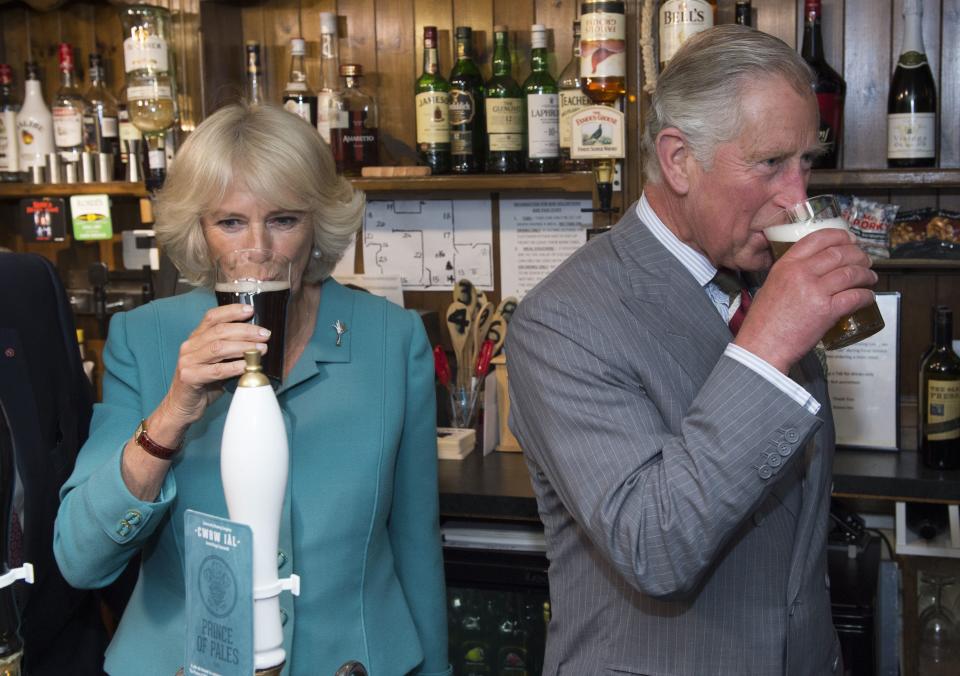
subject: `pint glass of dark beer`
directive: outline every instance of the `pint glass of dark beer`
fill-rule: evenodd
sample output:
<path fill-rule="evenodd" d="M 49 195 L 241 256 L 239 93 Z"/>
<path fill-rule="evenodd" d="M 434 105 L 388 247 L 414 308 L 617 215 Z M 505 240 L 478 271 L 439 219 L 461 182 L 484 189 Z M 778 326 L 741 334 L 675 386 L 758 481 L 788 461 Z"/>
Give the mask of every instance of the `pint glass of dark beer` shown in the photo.
<path fill-rule="evenodd" d="M 785 210 L 778 224 L 765 228 L 764 233 L 770 243 L 774 258 L 777 259 L 788 251 L 794 243 L 809 233 L 825 228 L 849 229 L 833 196 L 826 195 L 809 198 Z M 834 350 L 851 345 L 882 330 L 885 325 L 877 305 L 874 303 L 841 320 L 827 331 L 822 340 L 825 350 Z"/>
<path fill-rule="evenodd" d="M 263 372 L 269 377 L 275 389 L 281 384 L 283 374 L 286 313 L 290 290 L 290 279 L 291 263 L 285 256 L 271 250 L 261 249 L 240 249 L 225 254 L 216 261 L 215 293 L 218 305 L 239 303 L 253 306 L 254 310 L 250 323 L 266 328 L 271 332 L 267 344 L 267 350 L 262 359 Z"/>

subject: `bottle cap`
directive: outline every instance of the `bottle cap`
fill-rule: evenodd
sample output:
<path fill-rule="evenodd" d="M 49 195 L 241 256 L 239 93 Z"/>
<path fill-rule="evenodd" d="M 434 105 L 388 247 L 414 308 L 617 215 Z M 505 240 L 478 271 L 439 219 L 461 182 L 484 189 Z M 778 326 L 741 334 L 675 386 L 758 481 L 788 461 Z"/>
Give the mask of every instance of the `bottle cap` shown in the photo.
<path fill-rule="evenodd" d="M 534 49 L 543 48 L 547 48 L 547 42 L 546 27 L 541 24 L 535 24 L 531 26 L 531 47 Z"/>
<path fill-rule="evenodd" d="M 465 39 L 469 40 L 472 36 L 472 28 L 468 26 L 457 26 L 455 30 L 455 37 L 458 39 Z"/>
<path fill-rule="evenodd" d="M 306 53 L 306 47 L 305 40 L 301 38 L 292 38 L 290 42 L 291 52 L 292 56 L 304 56 Z"/>
<path fill-rule="evenodd" d="M 337 35 L 337 16 L 335 12 L 320 12 L 320 30 L 321 34 Z"/>
<path fill-rule="evenodd" d="M 67 43 L 61 43 L 59 46 L 59 69 L 62 71 L 67 71 L 72 72 L 74 68 L 73 55 L 73 51 L 71 45 Z"/>
<path fill-rule="evenodd" d="M 423 38 L 424 36 L 425 46 L 436 47 L 437 45 L 437 26 L 424 26 L 423 31 Z M 429 46 L 425 43 L 430 42 Z"/>
<path fill-rule="evenodd" d="M 12 70 L 9 64 L 0 64 L 0 85 L 10 85 L 12 82 Z"/>
<path fill-rule="evenodd" d="M 361 64 L 343 64 L 338 68 L 341 76 L 357 77 L 362 76 L 363 73 Z"/>
<path fill-rule="evenodd" d="M 493 29 L 495 33 L 499 32 L 506 33 L 508 29 L 505 25 L 495 25 Z"/>

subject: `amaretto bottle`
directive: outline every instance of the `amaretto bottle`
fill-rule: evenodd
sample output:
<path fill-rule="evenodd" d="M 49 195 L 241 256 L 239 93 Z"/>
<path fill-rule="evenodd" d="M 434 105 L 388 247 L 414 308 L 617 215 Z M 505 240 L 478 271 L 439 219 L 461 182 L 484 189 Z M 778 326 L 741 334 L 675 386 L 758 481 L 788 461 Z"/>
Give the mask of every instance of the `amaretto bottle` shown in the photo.
<path fill-rule="evenodd" d="M 46 154 L 54 152 L 52 115 L 43 98 L 42 85 L 39 78 L 39 69 L 37 63 L 30 61 L 25 64 L 25 92 L 24 101 L 16 119 L 20 167 L 21 171 L 29 173 L 33 167 L 44 167 L 46 163 Z"/>
<path fill-rule="evenodd" d="M 338 171 L 345 175 L 354 176 L 360 175 L 364 166 L 374 166 L 379 164 L 379 137 L 378 106 L 375 98 L 360 85 L 363 72 L 361 64 L 344 64 L 339 67 L 343 85 L 338 99 L 331 100 L 330 117 L 331 146 Z"/>

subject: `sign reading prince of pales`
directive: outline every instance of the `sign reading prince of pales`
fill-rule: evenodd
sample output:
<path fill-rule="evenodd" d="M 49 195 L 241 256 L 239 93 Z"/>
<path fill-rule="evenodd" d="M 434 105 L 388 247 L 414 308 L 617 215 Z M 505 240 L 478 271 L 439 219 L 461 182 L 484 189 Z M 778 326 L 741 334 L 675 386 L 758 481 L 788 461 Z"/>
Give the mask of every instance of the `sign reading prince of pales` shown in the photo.
<path fill-rule="evenodd" d="M 602 105 L 584 107 L 571 118 L 571 157 L 578 159 L 612 159 L 624 157 L 624 114 L 616 108 Z"/>
<path fill-rule="evenodd" d="M 253 547 L 252 532 L 249 526 L 188 509 L 184 514 L 187 627 L 184 676 L 249 676 L 254 672 L 253 613 Z"/>

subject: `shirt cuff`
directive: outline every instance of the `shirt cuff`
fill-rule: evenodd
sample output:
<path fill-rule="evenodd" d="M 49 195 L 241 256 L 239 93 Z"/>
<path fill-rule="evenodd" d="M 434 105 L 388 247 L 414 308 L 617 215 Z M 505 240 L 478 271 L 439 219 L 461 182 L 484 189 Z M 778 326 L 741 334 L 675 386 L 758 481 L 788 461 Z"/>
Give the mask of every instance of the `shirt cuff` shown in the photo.
<path fill-rule="evenodd" d="M 726 348 L 724 354 L 752 370 L 762 377 L 806 409 L 810 414 L 816 415 L 822 406 L 811 394 L 798 384 L 765 361 L 743 348 L 733 343 L 729 343 Z"/>

